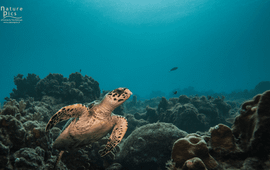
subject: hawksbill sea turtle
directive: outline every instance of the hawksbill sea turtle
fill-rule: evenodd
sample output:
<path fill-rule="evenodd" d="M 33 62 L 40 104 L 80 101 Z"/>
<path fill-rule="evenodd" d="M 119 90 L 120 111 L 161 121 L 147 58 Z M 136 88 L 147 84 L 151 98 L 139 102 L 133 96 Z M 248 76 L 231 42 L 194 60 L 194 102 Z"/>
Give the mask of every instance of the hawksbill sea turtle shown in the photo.
<path fill-rule="evenodd" d="M 132 94 L 130 90 L 126 88 L 118 88 L 108 93 L 107 93 L 101 101 L 95 101 L 91 103 L 89 107 L 87 107 L 81 104 L 77 104 L 66 106 L 62 108 L 56 113 L 52 116 L 47 125 L 44 131 L 48 132 L 55 125 L 61 121 L 69 119 L 60 134 L 54 142 L 52 147 L 61 151 L 59 155 L 58 159 L 56 163 L 60 160 L 64 150 L 74 150 L 97 141 L 106 135 L 113 128 L 112 132 L 104 149 L 99 152 L 100 156 L 102 157 L 111 152 L 116 145 L 120 143 L 126 132 L 128 124 L 127 120 L 123 117 L 118 115 L 114 115 L 112 111 L 126 101 Z"/>

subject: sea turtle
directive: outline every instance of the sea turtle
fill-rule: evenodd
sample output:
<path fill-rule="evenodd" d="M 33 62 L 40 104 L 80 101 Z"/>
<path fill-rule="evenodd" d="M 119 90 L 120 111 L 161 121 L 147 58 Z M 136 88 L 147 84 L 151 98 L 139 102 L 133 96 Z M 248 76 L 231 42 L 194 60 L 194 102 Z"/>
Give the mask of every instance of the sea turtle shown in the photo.
<path fill-rule="evenodd" d="M 118 88 L 106 94 L 100 102 L 96 101 L 92 102 L 90 106 L 87 107 L 81 104 L 77 104 L 66 106 L 62 108 L 56 113 L 52 116 L 47 125 L 45 129 L 46 132 L 59 122 L 65 120 L 70 119 L 66 124 L 60 134 L 57 138 L 53 144 L 53 148 L 61 150 L 59 158 L 60 160 L 62 155 L 65 150 L 73 150 L 92 143 L 97 141 L 106 135 L 113 128 L 112 132 L 108 141 L 106 147 L 99 152 L 101 157 L 105 156 L 107 154 L 121 141 L 127 130 L 128 121 L 124 117 L 117 115 L 112 114 L 112 111 L 126 101 L 132 94 L 130 90 L 126 88 Z"/>

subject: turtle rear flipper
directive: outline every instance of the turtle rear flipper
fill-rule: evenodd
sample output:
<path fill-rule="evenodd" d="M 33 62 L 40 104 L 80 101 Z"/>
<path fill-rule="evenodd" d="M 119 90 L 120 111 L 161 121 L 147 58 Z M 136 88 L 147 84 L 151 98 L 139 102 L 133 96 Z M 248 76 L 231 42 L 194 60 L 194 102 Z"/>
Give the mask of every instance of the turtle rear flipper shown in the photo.
<path fill-rule="evenodd" d="M 50 130 L 53 126 L 62 121 L 65 120 L 69 119 L 73 117 L 76 118 L 80 116 L 86 112 L 88 112 L 88 108 L 85 106 L 81 104 L 73 104 L 75 105 L 71 105 L 64 107 L 63 107 L 56 113 L 52 116 L 47 125 L 45 129 L 46 132 Z"/>
<path fill-rule="evenodd" d="M 105 148 L 99 151 L 100 156 L 103 157 L 114 149 L 117 144 L 120 143 L 125 134 L 127 130 L 128 124 L 127 120 L 123 117 L 115 115 L 113 115 L 112 117 L 113 121 L 117 124 L 114 127 L 109 139 L 108 140 L 107 144 L 106 144 Z"/>

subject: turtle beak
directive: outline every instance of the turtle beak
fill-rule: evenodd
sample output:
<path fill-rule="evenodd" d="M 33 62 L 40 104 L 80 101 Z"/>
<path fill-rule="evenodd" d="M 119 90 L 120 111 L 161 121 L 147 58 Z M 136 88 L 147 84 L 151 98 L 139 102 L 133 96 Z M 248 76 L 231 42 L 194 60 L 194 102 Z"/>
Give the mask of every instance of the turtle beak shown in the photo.
<path fill-rule="evenodd" d="M 130 96 L 133 94 L 128 88 L 121 88 L 125 91 L 123 92 Z"/>
<path fill-rule="evenodd" d="M 130 95 L 134 94 L 128 89 L 126 89 L 126 92 Z"/>

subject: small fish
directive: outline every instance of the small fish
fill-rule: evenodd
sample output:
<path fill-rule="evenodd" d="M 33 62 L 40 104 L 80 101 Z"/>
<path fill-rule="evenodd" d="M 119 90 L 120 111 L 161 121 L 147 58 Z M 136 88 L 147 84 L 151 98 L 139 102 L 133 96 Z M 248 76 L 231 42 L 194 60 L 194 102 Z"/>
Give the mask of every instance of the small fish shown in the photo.
<path fill-rule="evenodd" d="M 80 72 L 81 74 L 81 70 L 80 68 Z"/>
<path fill-rule="evenodd" d="M 177 91 L 174 91 L 173 94 L 177 94 Z"/>
<path fill-rule="evenodd" d="M 173 71 L 174 71 L 178 69 L 178 67 L 174 67 L 168 72 Z"/>

